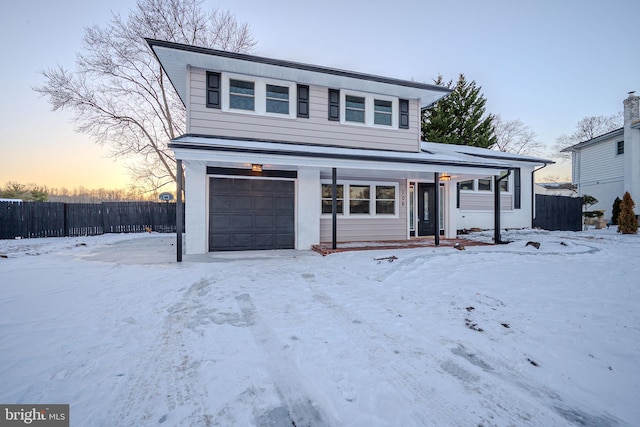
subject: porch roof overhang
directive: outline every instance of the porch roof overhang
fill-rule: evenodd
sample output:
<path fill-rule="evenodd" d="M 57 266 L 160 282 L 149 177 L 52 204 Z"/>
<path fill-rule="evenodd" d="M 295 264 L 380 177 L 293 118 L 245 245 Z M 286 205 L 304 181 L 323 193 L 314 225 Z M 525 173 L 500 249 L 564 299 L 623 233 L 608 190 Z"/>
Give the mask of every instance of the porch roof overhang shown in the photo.
<path fill-rule="evenodd" d="M 503 171 L 512 167 L 508 162 L 492 159 L 476 157 L 457 153 L 448 153 L 431 151 L 405 152 L 290 143 L 286 142 L 196 135 L 184 135 L 171 141 L 169 145 L 178 159 L 200 162 L 209 166 L 242 167 L 250 168 L 252 164 L 261 164 L 265 168 L 292 170 L 302 167 L 316 167 L 326 172 L 335 167 L 349 172 L 354 176 L 374 173 L 379 177 L 418 178 L 437 172 L 450 174 L 454 181 L 467 179 L 474 176 L 484 176 L 499 175 Z"/>
<path fill-rule="evenodd" d="M 378 94 L 410 99 L 420 99 L 420 108 L 426 108 L 450 93 L 451 89 L 436 85 L 368 74 L 309 64 L 194 46 L 152 39 L 145 39 L 171 81 L 183 103 L 186 105 L 187 97 L 187 66 L 197 67 L 214 71 L 242 74 L 306 84 Z"/>

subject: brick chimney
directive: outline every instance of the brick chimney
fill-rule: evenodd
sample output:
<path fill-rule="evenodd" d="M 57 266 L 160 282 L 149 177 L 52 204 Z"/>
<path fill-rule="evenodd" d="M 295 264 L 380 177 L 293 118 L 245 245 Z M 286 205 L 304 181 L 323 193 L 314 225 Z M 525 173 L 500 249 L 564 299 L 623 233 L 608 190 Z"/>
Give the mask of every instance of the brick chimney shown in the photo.
<path fill-rule="evenodd" d="M 624 125 L 626 126 L 640 121 L 640 97 L 635 95 L 635 90 L 628 93 L 629 96 L 624 100 Z"/>

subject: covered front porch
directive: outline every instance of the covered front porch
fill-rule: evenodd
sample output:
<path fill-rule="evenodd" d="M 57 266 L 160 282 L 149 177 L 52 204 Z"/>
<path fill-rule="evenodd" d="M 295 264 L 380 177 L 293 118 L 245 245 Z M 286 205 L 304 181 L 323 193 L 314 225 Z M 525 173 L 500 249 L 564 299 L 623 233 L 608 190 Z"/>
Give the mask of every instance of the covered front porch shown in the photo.
<path fill-rule="evenodd" d="M 189 200 L 186 211 L 186 254 L 211 252 L 217 234 L 211 230 L 221 225 L 211 209 L 218 191 L 212 190 L 214 184 L 221 182 L 251 181 L 265 187 L 275 181 L 285 182 L 290 191 L 286 197 L 273 192 L 268 195 L 276 204 L 281 198 L 290 208 L 291 227 L 287 237 L 291 245 L 277 248 L 306 250 L 326 242 L 334 249 L 347 242 L 388 241 L 419 241 L 415 238 L 430 236 L 435 246 L 448 239 L 455 239 L 457 234 L 457 183 L 470 179 L 492 177 L 496 180 L 509 170 L 509 164 L 498 160 L 467 156 L 438 150 L 438 144 L 418 152 L 400 152 L 284 143 L 278 142 L 192 136 L 184 136 L 170 143 L 178 160 L 185 165 L 185 194 Z M 230 224 L 240 216 L 264 217 L 259 211 L 235 210 L 236 214 L 225 215 Z M 256 209 L 261 195 L 255 192 L 236 195 L 253 201 L 241 209 Z M 231 239 L 249 229 L 236 228 L 229 233 Z M 253 247 L 238 245 L 225 250 L 249 250 Z M 224 196 L 232 205 L 236 194 L 232 192 Z"/>

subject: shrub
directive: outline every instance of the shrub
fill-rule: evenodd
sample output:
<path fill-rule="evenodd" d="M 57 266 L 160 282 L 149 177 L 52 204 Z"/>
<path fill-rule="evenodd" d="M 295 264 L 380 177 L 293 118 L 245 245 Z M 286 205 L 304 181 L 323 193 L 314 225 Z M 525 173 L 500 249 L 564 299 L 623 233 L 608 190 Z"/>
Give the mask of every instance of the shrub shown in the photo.
<path fill-rule="evenodd" d="M 613 203 L 612 212 L 611 223 L 614 225 L 618 225 L 618 217 L 621 211 L 621 204 L 622 200 L 618 197 L 617 196 Z"/>
<path fill-rule="evenodd" d="M 638 224 L 638 219 L 635 214 L 634 209 L 635 204 L 629 192 L 625 192 L 620 207 L 621 207 L 621 211 L 618 217 L 618 232 L 625 234 L 637 234 Z"/>

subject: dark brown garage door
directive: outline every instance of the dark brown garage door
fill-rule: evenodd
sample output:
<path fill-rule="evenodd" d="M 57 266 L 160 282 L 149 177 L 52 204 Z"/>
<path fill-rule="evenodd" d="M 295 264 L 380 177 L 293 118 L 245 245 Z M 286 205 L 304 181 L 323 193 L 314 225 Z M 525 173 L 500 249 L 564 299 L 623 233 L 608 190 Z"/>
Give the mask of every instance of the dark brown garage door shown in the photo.
<path fill-rule="evenodd" d="M 294 249 L 294 181 L 280 180 L 227 178 L 210 178 L 209 251 L 253 250 L 260 249 Z"/>

